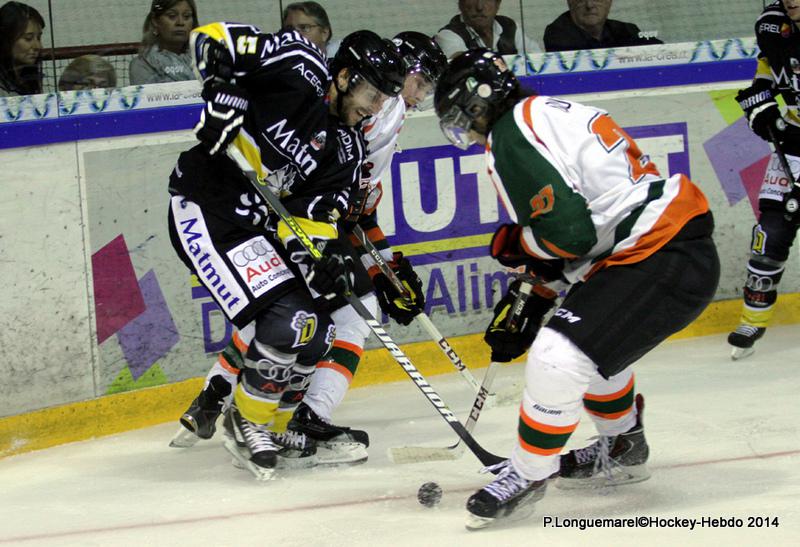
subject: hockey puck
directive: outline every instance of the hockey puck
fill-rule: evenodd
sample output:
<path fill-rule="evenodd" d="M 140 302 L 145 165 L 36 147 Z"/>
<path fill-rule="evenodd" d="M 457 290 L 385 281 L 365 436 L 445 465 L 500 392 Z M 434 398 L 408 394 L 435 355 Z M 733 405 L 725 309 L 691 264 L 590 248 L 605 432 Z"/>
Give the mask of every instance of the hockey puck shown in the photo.
<path fill-rule="evenodd" d="M 420 504 L 427 507 L 433 507 L 441 501 L 442 495 L 442 489 L 436 482 L 427 482 L 420 487 L 418 491 L 417 498 Z"/>

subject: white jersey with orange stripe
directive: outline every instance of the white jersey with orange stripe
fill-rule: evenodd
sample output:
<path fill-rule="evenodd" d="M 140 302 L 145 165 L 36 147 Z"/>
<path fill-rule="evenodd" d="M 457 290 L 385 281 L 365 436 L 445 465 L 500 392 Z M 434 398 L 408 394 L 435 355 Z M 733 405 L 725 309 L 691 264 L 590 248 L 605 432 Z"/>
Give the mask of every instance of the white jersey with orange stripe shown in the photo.
<path fill-rule="evenodd" d="M 401 95 L 386 102 L 380 112 L 366 123 L 364 127 L 364 134 L 367 145 L 367 162 L 372 163 L 371 178 L 364 201 L 362 218 L 358 221 L 367 236 L 371 239 L 378 249 L 382 257 L 387 261 L 391 261 L 393 257 L 393 251 L 386 241 L 382 231 L 378 227 L 375 211 L 382 196 L 382 182 L 389 172 L 393 156 L 397 149 L 397 141 L 405 120 L 406 112 L 406 107 Z M 362 262 L 368 270 L 376 265 L 368 253 L 362 256 Z"/>
<path fill-rule="evenodd" d="M 583 281 L 596 270 L 608 265 L 638 262 L 646 258 L 670 240 L 692 218 L 708 211 L 707 199 L 685 175 L 678 174 L 666 179 L 630 137 L 605 111 L 554 97 L 535 96 L 524 99 L 495 123 L 488 140 L 486 154 L 490 176 L 513 221 L 523 226 L 523 243 L 530 254 L 543 259 L 566 259 L 564 275 L 571 282 Z"/>
<path fill-rule="evenodd" d="M 367 161 L 373 164 L 372 173 L 373 186 L 385 176 L 390 167 L 392 158 L 397 148 L 397 141 L 405 120 L 406 108 L 402 95 L 387 101 L 380 112 L 366 123 L 364 130 L 364 135 L 367 142 Z"/>

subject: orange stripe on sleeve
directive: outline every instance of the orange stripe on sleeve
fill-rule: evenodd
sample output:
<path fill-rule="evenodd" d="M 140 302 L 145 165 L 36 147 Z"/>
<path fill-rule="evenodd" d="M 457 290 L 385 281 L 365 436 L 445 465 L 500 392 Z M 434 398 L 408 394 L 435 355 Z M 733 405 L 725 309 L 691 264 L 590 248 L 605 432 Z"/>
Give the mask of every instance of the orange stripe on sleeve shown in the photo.
<path fill-rule="evenodd" d="M 528 245 L 523 236 L 520 237 L 520 242 L 523 249 L 526 253 L 534 257 L 539 259 L 544 260 L 550 259 L 550 257 L 543 257 L 538 254 Z"/>
<path fill-rule="evenodd" d="M 561 249 L 553 243 L 543 238 L 541 240 L 544 245 L 552 252 L 556 255 L 565 258 L 570 259 L 575 258 L 578 256 Z"/>

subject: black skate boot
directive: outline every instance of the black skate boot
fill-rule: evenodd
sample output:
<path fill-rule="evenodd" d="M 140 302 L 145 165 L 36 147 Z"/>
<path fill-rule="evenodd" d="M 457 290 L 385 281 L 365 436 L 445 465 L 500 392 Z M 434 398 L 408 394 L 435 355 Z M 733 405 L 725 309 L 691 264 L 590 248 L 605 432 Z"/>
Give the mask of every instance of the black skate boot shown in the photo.
<path fill-rule="evenodd" d="M 314 440 L 318 449 L 317 458 L 319 465 L 329 465 L 356 464 L 365 462 L 368 456 L 366 449 L 369 445 L 369 438 L 367 432 L 342 426 L 335 425 L 320 417 L 306 403 L 300 403 L 288 425 L 288 430 L 304 434 Z"/>
<path fill-rule="evenodd" d="M 233 431 L 233 438 L 226 437 L 224 446 L 242 466 L 248 470 L 259 480 L 270 480 L 274 474 L 277 463 L 278 453 L 280 449 L 272 432 L 265 426 L 251 422 L 242 416 L 234 404 L 230 409 L 231 424 Z"/>
<path fill-rule="evenodd" d="M 557 476 L 557 474 L 542 480 L 532 481 L 520 476 L 511 464 L 510 460 L 506 460 L 498 464 L 486 468 L 482 471 L 493 471 L 501 469 L 495 480 L 472 495 L 468 500 L 466 506 L 468 512 L 466 526 L 467 530 L 477 530 L 492 525 L 496 520 L 508 518 L 513 514 L 515 520 L 526 518 L 533 513 L 535 503 L 543 497 L 546 491 L 548 481 Z"/>
<path fill-rule="evenodd" d="M 753 326 L 745 324 L 741 324 L 732 332 L 728 335 L 728 343 L 732 346 L 731 359 L 738 360 L 745 358 L 754 353 L 754 343 L 765 335 L 766 328 Z"/>
<path fill-rule="evenodd" d="M 318 465 L 318 460 L 316 456 L 317 450 L 316 442 L 305 434 L 290 430 L 280 434 L 274 434 L 275 441 L 279 445 L 280 449 L 278 453 L 278 468 L 297 469 L 308 468 Z"/>
<path fill-rule="evenodd" d="M 180 418 L 181 428 L 170 443 L 170 447 L 184 448 L 191 447 L 200 439 L 211 439 L 216 431 L 216 422 L 219 416 L 223 411 L 225 404 L 225 398 L 231 394 L 231 386 L 222 376 L 213 376 L 210 380 L 208 385 L 192 402 L 188 409 Z"/>
<path fill-rule="evenodd" d="M 558 488 L 571 489 L 596 488 L 634 483 L 644 481 L 651 476 L 645 464 L 650 454 L 643 430 L 643 416 L 644 400 L 641 394 L 637 394 L 635 400 L 637 411 L 637 422 L 631 429 L 617 436 L 599 436 L 598 440 L 588 447 L 572 450 L 561 456 L 559 478 L 556 484 Z"/>

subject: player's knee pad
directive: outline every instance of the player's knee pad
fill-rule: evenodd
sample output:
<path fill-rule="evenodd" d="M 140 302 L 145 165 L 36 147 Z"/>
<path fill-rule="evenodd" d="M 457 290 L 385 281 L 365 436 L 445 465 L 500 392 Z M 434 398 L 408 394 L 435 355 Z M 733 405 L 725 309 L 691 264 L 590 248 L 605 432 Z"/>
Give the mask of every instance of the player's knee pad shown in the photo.
<path fill-rule="evenodd" d="M 590 382 L 597 374 L 597 367 L 592 360 L 564 335 L 552 329 L 545 327 L 539 333 L 529 351 L 526 369 L 526 379 L 525 396 L 526 402 L 543 407 L 542 412 L 550 411 L 555 412 L 576 413 L 580 412 L 583 396 L 588 388 Z"/>
<path fill-rule="evenodd" d="M 311 297 L 303 291 L 293 291 L 277 301 L 256 318 L 254 341 L 273 348 L 283 353 L 296 355 L 298 362 L 307 365 L 315 364 L 329 349 L 335 335 L 335 328 L 331 319 L 327 313 L 316 311 Z"/>
<path fill-rule="evenodd" d="M 759 200 L 761 211 L 758 224 L 753 227 L 751 246 L 751 259 L 757 259 L 765 265 L 782 266 L 787 259 L 796 234 L 797 228 L 785 219 L 780 202 L 769 200 Z"/>
<path fill-rule="evenodd" d="M 353 307 L 348 305 L 331 313 L 331 317 L 336 327 L 336 339 L 363 348 L 365 342 L 370 333 L 369 327 Z M 368 295 L 361 297 L 361 301 L 372 315 L 375 318 L 378 308 L 378 302 L 376 297 L 372 292 Z"/>

